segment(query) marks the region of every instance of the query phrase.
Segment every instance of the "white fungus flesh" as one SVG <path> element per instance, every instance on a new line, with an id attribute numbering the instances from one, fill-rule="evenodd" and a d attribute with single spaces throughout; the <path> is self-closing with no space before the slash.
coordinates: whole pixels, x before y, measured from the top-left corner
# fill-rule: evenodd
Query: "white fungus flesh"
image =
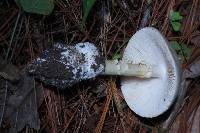
<path id="1" fill-rule="evenodd" d="M 148 64 L 134 64 L 131 62 L 130 62 L 123 60 L 117 61 L 119 60 L 106 60 L 105 63 L 105 73 L 103 74 L 108 75 L 114 75 L 127 76 L 131 76 L 143 78 L 147 78 L 158 77 L 159 75 L 159 73 L 157 71 L 157 66 L 153 65 L 155 66 Z"/>
<path id="2" fill-rule="evenodd" d="M 163 37 L 159 31 L 152 27 L 148 27 L 140 30 L 133 35 L 128 44 L 124 52 L 122 60 L 126 62 L 131 62 L 134 64 L 151 64 L 152 66 L 156 66 L 156 69 L 153 69 L 159 76 L 155 78 L 148 78 L 124 77 L 121 78 L 121 87 L 125 100 L 130 108 L 132 110 L 141 117 L 145 117 L 149 118 L 156 117 L 162 114 L 169 109 L 172 104 L 176 98 L 179 86 L 180 79 L 180 75 L 177 57 L 168 45 L 168 43 L 164 37 Z"/>

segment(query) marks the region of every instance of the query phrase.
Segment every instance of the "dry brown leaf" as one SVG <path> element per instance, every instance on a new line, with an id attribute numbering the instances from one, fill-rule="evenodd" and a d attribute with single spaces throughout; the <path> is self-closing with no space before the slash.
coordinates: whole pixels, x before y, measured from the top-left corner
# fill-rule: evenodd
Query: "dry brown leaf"
<path id="1" fill-rule="evenodd" d="M 185 74 L 186 72 L 186 78 L 194 78 L 200 76 L 200 57 L 199 59 L 195 61 L 195 62 L 191 64 L 190 68 L 187 70 L 186 70 Z"/>
<path id="2" fill-rule="evenodd" d="M 0 88 L 3 89 L 7 89 L 3 95 L 6 95 L 6 101 L 4 108 L 4 111 L 2 108 L 0 112 L 2 114 L 3 118 L 3 123 L 8 122 L 10 126 L 5 128 L 11 133 L 19 132 L 21 130 L 26 126 L 27 126 L 36 130 L 39 130 L 40 126 L 40 122 L 38 112 L 37 110 L 39 105 L 41 101 L 40 100 L 42 97 L 42 91 L 41 89 L 36 87 L 34 79 L 23 73 L 22 75 L 23 75 L 18 84 L 17 85 L 13 85 L 6 81 L 1 85 L 5 85 L 4 88 Z M 0 101 L 2 103 L 5 99 L 2 101 Z M 3 127 L 3 124 L 0 126 Z"/>
<path id="3" fill-rule="evenodd" d="M 112 98 L 112 94 L 111 89 L 109 91 L 109 88 L 107 88 L 108 92 L 107 96 L 103 110 L 103 112 L 98 123 L 96 128 L 95 129 L 95 133 L 100 133 L 102 130 L 103 126 L 106 116 L 107 113 L 109 108 L 110 103 Z"/>
<path id="4" fill-rule="evenodd" d="M 12 81 L 10 82 L 14 82 L 18 81 L 20 76 L 19 73 L 18 69 L 13 65 L 8 63 L 5 61 L 0 57 L 0 77 L 2 77 L 6 79 Z"/>
<path id="5" fill-rule="evenodd" d="M 199 106 L 196 112 L 194 117 L 192 126 L 191 133 L 200 133 L 200 106 Z"/>

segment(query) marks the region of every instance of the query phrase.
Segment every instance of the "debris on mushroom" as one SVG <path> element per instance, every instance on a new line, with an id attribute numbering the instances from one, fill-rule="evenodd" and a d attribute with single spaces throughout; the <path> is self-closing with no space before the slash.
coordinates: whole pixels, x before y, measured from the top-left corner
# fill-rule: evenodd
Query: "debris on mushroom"
<path id="1" fill-rule="evenodd" d="M 133 76 L 147 78 L 151 77 L 156 76 L 156 71 L 152 69 L 157 67 L 145 64 L 133 64 L 129 62 L 124 61 L 110 60 L 104 60 L 98 49 L 94 44 L 87 42 L 84 43 L 79 43 L 74 46 L 65 46 L 64 44 L 58 43 L 53 46 L 53 48 L 46 49 L 43 53 L 30 64 L 28 65 L 27 69 L 29 73 L 35 76 L 35 78 L 40 80 L 46 84 L 54 86 L 58 88 L 64 89 L 65 88 L 73 85 L 80 81 L 92 78 L 100 74 L 103 75 L 116 75 Z"/>
<path id="2" fill-rule="evenodd" d="M 46 84 L 49 85 L 55 86 L 62 89 L 71 86 L 80 81 L 86 79 L 92 78 L 104 71 L 104 61 L 102 58 L 102 56 L 94 44 L 87 42 L 83 43 L 79 43 L 74 46 L 66 46 L 63 44 L 59 43 L 55 44 L 53 48 L 49 49 L 47 49 L 27 67 L 28 72 L 33 75 L 35 76 L 35 78 L 40 80 Z"/>
<path id="3" fill-rule="evenodd" d="M 125 76 L 121 78 L 121 87 L 125 100 L 130 108 L 132 110 L 141 117 L 145 117 L 149 118 L 156 117 L 162 114 L 168 110 L 171 106 L 175 99 L 176 98 L 180 83 L 180 72 L 178 60 L 172 48 L 170 47 L 168 42 L 158 30 L 154 28 L 150 27 L 146 27 L 136 32 L 130 40 L 124 52 L 122 60 L 125 61 L 130 61 L 135 64 L 139 64 L 142 62 L 146 62 L 146 64 L 151 64 L 152 66 L 156 66 L 156 71 L 156 75 L 160 75 L 155 78 L 145 78 L 125 77 Z"/>

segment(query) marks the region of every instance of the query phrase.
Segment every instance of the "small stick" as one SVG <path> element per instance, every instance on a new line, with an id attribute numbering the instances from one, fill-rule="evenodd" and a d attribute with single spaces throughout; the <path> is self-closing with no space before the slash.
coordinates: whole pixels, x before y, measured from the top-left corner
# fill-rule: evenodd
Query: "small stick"
<path id="1" fill-rule="evenodd" d="M 18 23 L 19 19 L 21 15 L 21 11 L 19 10 L 16 22 L 15 21 L 15 25 L 12 33 L 11 38 L 7 52 L 6 57 L 6 62 L 8 60 L 9 52 L 10 54 L 11 47 L 14 37 Z"/>
<path id="2" fill-rule="evenodd" d="M 5 81 L 6 84 L 5 89 L 5 93 L 3 107 L 2 112 L 0 120 L 0 126 L 3 126 L 1 125 L 2 123 L 5 110 L 6 102 L 7 96 L 7 92 L 8 88 L 7 81 Z"/>
<path id="3" fill-rule="evenodd" d="M 103 109 L 103 112 L 98 123 L 97 127 L 95 129 L 95 133 L 101 133 L 103 126 L 106 116 L 107 112 L 109 108 L 110 103 L 112 98 L 112 93 L 111 89 L 108 89 L 108 92 L 106 100 L 105 105 Z"/>

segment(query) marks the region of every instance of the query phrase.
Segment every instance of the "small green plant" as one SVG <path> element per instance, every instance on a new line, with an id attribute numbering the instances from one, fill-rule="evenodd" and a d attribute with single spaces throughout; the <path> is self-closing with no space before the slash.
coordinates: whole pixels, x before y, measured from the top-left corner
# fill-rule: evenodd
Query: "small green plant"
<path id="1" fill-rule="evenodd" d="M 96 1 L 97 0 L 83 0 L 83 15 L 81 27 L 81 30 L 83 30 L 83 28 L 86 22 L 88 16 L 90 12 Z"/>
<path id="2" fill-rule="evenodd" d="M 47 15 L 51 14 L 52 10 L 53 12 L 54 4 L 54 0 L 16 0 L 17 5 L 23 9 L 25 11 L 31 13 L 35 13 L 45 15 Z"/>
<path id="3" fill-rule="evenodd" d="M 183 44 L 180 44 L 176 41 L 172 41 L 170 42 L 172 47 L 176 52 L 178 56 L 181 60 L 182 61 L 185 59 L 189 59 L 191 55 L 192 51 L 191 48 L 190 48 L 185 44 L 181 43 Z"/>
<path id="4" fill-rule="evenodd" d="M 179 12 L 175 11 L 171 10 L 173 11 L 170 11 L 170 23 L 174 31 L 180 31 L 181 27 L 180 19 L 181 21 L 183 19 L 183 15 L 182 17 Z"/>

